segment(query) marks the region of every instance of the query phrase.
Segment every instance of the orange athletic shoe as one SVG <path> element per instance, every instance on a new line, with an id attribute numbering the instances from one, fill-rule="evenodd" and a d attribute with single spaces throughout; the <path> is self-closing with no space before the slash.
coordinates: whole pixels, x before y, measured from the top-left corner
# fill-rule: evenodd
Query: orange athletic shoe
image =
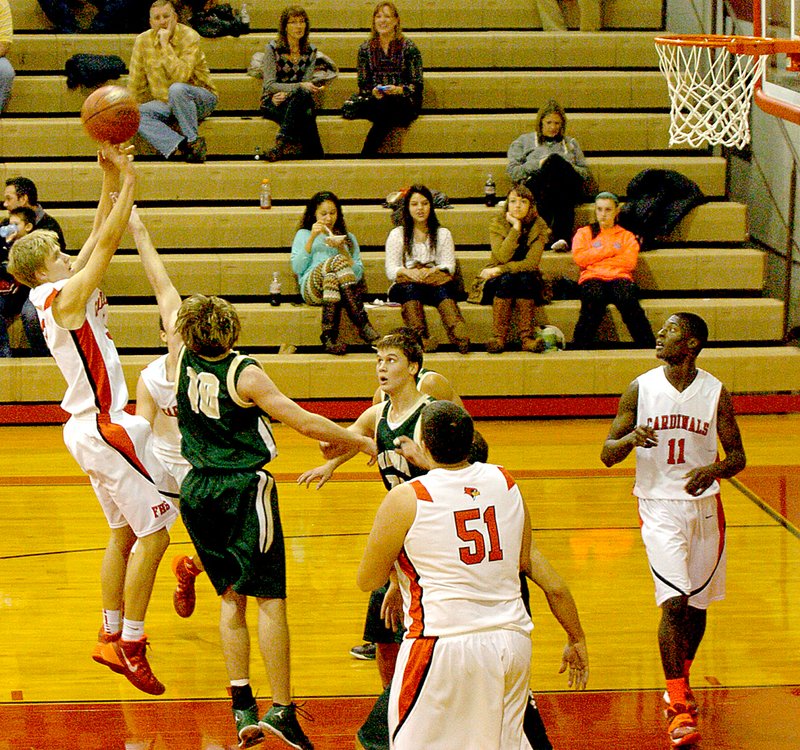
<path id="1" fill-rule="evenodd" d="M 123 641 L 121 638 L 101 646 L 102 663 L 106 664 L 114 671 L 124 675 L 136 688 L 146 693 L 159 696 L 165 692 L 165 686 L 155 677 L 147 660 L 146 654 L 147 640 L 146 636 L 138 641 Z"/>
<path id="2" fill-rule="evenodd" d="M 107 661 L 103 654 L 103 645 L 110 644 L 116 642 L 121 638 L 121 630 L 113 634 L 106 634 L 102 627 L 98 634 L 98 641 L 93 648 L 92 659 L 96 662 L 109 668 L 116 673 L 120 674 L 124 671 L 116 661 Z"/>
<path id="3" fill-rule="evenodd" d="M 668 735 L 672 746 L 675 747 L 692 745 L 700 741 L 700 734 L 696 725 L 696 721 L 689 713 L 686 707 L 681 704 L 670 705 L 668 712 L 668 718 L 670 718 L 670 723 L 668 729 Z"/>
<path id="4" fill-rule="evenodd" d="M 190 560 L 188 556 L 181 554 L 174 557 L 172 563 L 172 570 L 177 580 L 177 584 L 173 594 L 173 603 L 176 613 L 183 618 L 187 618 L 191 616 L 194 611 L 196 602 L 195 581 L 196 575 L 191 572 L 188 567 Z"/>
<path id="5" fill-rule="evenodd" d="M 691 689 L 687 685 L 686 690 L 686 708 L 688 712 L 692 717 L 696 717 L 698 715 L 699 711 L 697 700 Z M 669 693 L 665 691 L 662 696 L 667 708 L 665 708 L 664 713 L 665 717 L 669 718 L 669 706 L 670 704 Z"/>

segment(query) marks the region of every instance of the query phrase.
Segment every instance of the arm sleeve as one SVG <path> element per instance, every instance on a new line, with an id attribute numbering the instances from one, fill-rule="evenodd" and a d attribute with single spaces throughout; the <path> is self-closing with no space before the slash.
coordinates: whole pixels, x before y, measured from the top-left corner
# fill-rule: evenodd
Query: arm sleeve
<path id="1" fill-rule="evenodd" d="M 141 103 L 145 103 L 153 99 L 150 93 L 144 66 L 143 38 L 141 36 L 136 39 L 133 47 L 129 69 L 128 87 L 130 88 L 137 102 Z"/>
<path id="2" fill-rule="evenodd" d="M 525 258 L 519 261 L 509 261 L 503 264 L 503 270 L 512 273 L 529 272 L 539 270 L 542 255 L 546 244 L 550 236 L 550 231 L 543 219 L 537 218 L 528 235 L 528 246 Z"/>
<path id="3" fill-rule="evenodd" d="M 157 47 L 157 53 L 161 59 L 169 80 L 173 83 L 187 83 L 194 77 L 195 71 L 202 67 L 203 57 L 199 42 L 200 36 L 193 32 L 181 38 L 178 48 L 170 44 L 165 52 Z"/>
<path id="4" fill-rule="evenodd" d="M 639 244 L 634 235 L 627 230 L 622 233 L 622 248 L 617 254 L 619 267 L 624 270 L 631 273 L 635 270 L 638 262 Z"/>
<path id="5" fill-rule="evenodd" d="M 452 235 L 450 231 L 443 227 L 438 228 L 437 240 L 436 261 L 436 266 L 442 268 L 451 274 L 455 274 L 456 266 L 455 248 Z"/>
<path id="6" fill-rule="evenodd" d="M 497 216 L 493 218 L 490 224 L 489 231 L 491 251 L 490 262 L 494 265 L 501 265 L 506 263 L 512 258 L 518 244 L 520 233 L 510 226 L 504 217 Z"/>
<path id="7" fill-rule="evenodd" d="M 578 143 L 574 138 L 569 138 L 569 147 L 573 165 L 576 170 L 582 177 L 586 181 L 591 178 L 591 172 L 589 168 L 584 155 Z"/>
<path id="8" fill-rule="evenodd" d="M 513 182 L 523 182 L 533 174 L 536 170 L 532 168 L 529 162 L 530 153 L 527 152 L 527 136 L 523 135 L 513 141 L 508 150 L 508 164 L 506 170 L 509 177 Z"/>
<path id="9" fill-rule="evenodd" d="M 404 60 L 403 83 L 404 95 L 410 98 L 416 107 L 421 107 L 423 94 L 423 66 L 421 53 L 416 45 L 407 39 Z"/>
<path id="10" fill-rule="evenodd" d="M 356 238 L 350 231 L 348 235 L 350 243 L 350 252 L 354 262 L 352 268 L 355 276 L 357 280 L 362 280 L 364 271 L 363 262 L 360 251 L 360 247 Z"/>
<path id="11" fill-rule="evenodd" d="M 290 259 L 292 270 L 299 279 L 311 265 L 312 253 L 308 253 L 305 248 L 307 242 L 310 235 L 310 231 L 306 229 L 301 229 L 296 232 L 292 245 L 291 252 L 291 259 Z"/>
<path id="12" fill-rule="evenodd" d="M 395 282 L 397 273 L 403 266 L 403 227 L 395 227 L 389 234 L 386 241 L 386 246 L 385 265 L 387 278 L 391 282 Z"/>
<path id="13" fill-rule="evenodd" d="M 364 43 L 359 47 L 357 55 L 357 76 L 359 92 L 366 95 L 370 95 L 374 86 L 374 80 L 370 62 L 369 43 Z"/>

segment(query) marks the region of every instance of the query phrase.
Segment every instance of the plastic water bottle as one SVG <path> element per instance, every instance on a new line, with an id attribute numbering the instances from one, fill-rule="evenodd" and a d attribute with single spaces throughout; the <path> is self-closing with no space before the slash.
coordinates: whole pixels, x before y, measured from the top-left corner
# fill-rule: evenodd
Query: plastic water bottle
<path id="1" fill-rule="evenodd" d="M 489 174 L 484 186 L 484 192 L 485 204 L 487 207 L 491 207 L 495 206 L 497 202 L 496 189 L 496 185 L 491 174 Z"/>
<path id="2" fill-rule="evenodd" d="M 262 180 L 260 191 L 260 209 L 270 209 L 272 205 L 271 183 L 267 177 Z"/>
<path id="3" fill-rule="evenodd" d="M 250 20 L 249 11 L 246 3 L 243 3 L 241 7 L 240 14 L 239 13 L 240 18 L 240 22 L 244 25 L 249 27 L 251 21 Z"/>
<path id="4" fill-rule="evenodd" d="M 261 147 L 259 146 L 255 146 L 254 151 L 254 160 L 258 161 L 263 159 L 263 152 Z"/>
<path id="5" fill-rule="evenodd" d="M 281 302 L 281 284 L 278 271 L 275 271 L 269 289 L 269 297 L 270 305 L 275 306 L 279 306 Z"/>

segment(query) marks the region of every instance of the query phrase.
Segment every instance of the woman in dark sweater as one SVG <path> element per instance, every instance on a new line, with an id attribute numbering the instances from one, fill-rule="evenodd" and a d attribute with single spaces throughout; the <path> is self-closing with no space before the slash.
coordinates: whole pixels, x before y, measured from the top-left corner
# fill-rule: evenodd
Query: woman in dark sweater
<path id="1" fill-rule="evenodd" d="M 359 46 L 357 62 L 359 92 L 367 98 L 362 115 L 373 123 L 362 149 L 362 155 L 374 156 L 393 128 L 407 126 L 417 118 L 421 110 L 423 89 L 423 71 L 421 55 L 416 45 L 402 35 L 397 7 L 391 2 L 381 2 L 374 8 L 371 39 Z"/>

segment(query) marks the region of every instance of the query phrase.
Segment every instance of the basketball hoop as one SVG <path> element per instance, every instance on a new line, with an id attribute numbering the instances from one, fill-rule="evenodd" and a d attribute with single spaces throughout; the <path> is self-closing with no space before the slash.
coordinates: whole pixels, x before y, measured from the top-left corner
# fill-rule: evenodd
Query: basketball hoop
<path id="1" fill-rule="evenodd" d="M 699 147 L 705 144 L 742 148 L 750 142 L 749 114 L 756 80 L 762 77 L 769 55 L 785 51 L 780 40 L 759 37 L 686 35 L 658 37 L 654 40 L 659 57 L 661 70 L 667 81 L 671 104 L 670 145 L 687 144 L 693 147 Z M 798 49 L 796 41 L 792 46 L 792 53 Z"/>

